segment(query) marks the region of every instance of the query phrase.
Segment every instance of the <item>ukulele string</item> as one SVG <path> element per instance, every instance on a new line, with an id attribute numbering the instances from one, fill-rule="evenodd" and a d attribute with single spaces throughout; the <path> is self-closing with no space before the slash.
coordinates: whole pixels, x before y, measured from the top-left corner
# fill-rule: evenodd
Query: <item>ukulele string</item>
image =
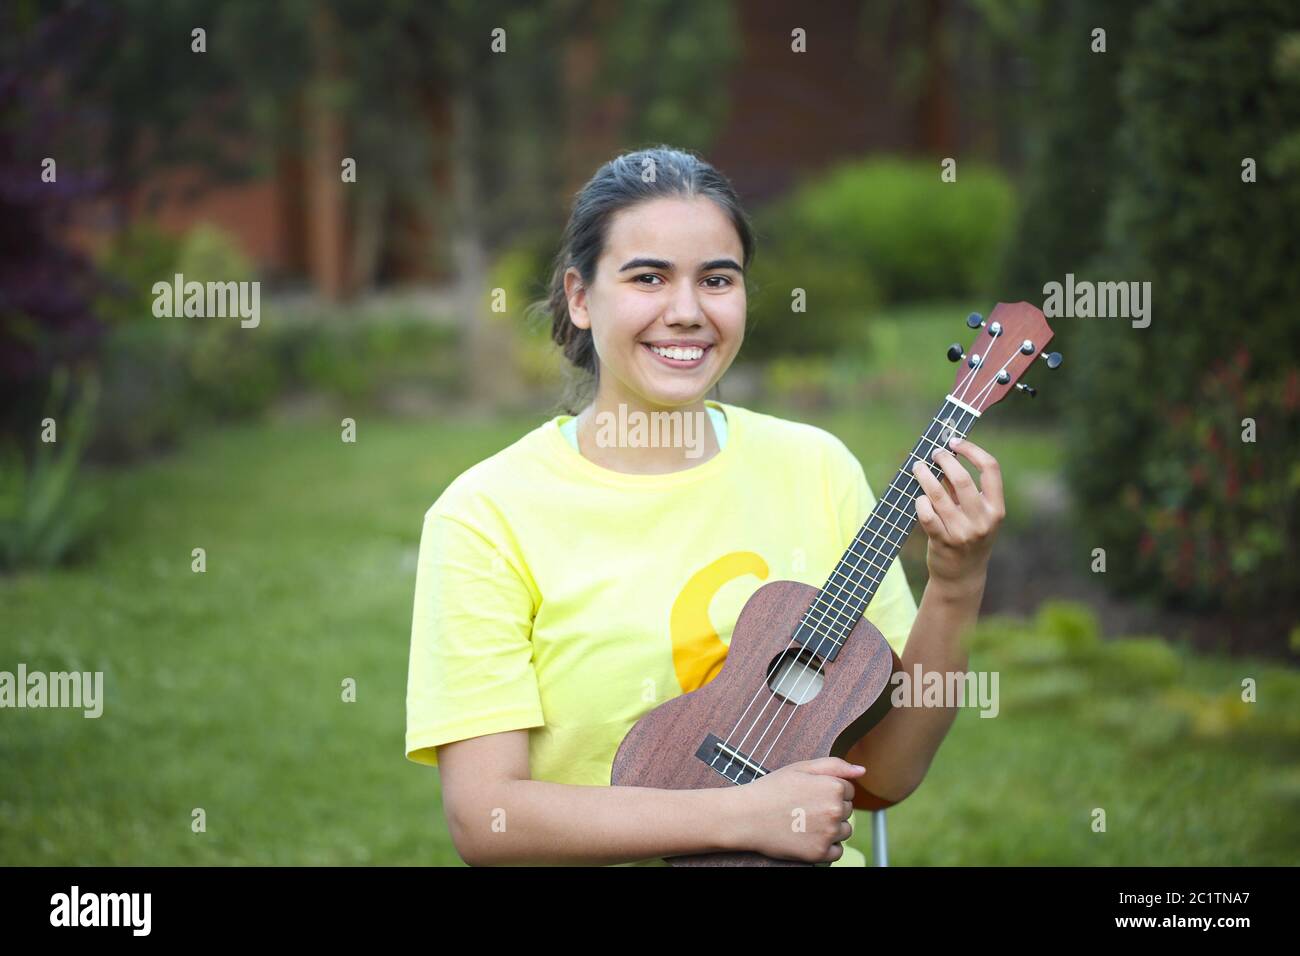
<path id="1" fill-rule="evenodd" d="M 735 759 L 736 753 L 739 748 L 743 747 L 756 726 L 760 723 L 767 709 L 768 703 L 777 699 L 777 711 L 769 721 L 767 726 L 763 730 L 758 739 L 758 746 L 761 746 L 762 741 L 767 735 L 768 731 L 780 712 L 781 704 L 775 693 L 769 693 L 768 701 L 765 701 L 759 713 L 750 726 L 745 735 L 742 739 L 740 745 L 732 745 L 730 738 L 739 728 L 755 702 L 761 697 L 764 687 L 768 687 L 765 682 L 762 688 L 760 687 L 742 715 L 736 726 L 725 741 L 732 750 L 731 755 L 727 764 L 723 769 L 722 773 L 726 777 Z M 881 500 L 891 508 L 904 516 L 905 521 L 915 519 L 899 506 L 902 502 L 902 489 L 895 486 L 894 482 L 891 483 L 883 494 Z M 816 676 L 821 674 L 824 661 L 819 654 L 827 639 L 837 644 L 842 644 L 844 641 L 837 641 L 828 633 L 821 635 L 817 648 L 813 652 L 814 656 L 818 657 L 819 663 L 815 672 L 805 666 L 804 675 L 808 676 L 809 682 L 815 680 Z M 965 400 L 965 395 L 969 390 L 971 382 L 984 362 L 982 360 L 972 367 L 966 375 L 965 379 L 954 389 L 954 393 L 961 393 L 954 396 L 961 400 Z M 783 724 L 776 737 L 763 756 L 758 761 L 759 766 L 765 760 L 781 737 L 793 716 L 796 709 L 800 706 L 797 702 L 791 709 L 784 725 Z M 905 540 L 906 536 L 910 533 L 911 527 L 901 528 L 891 522 L 885 521 L 882 513 L 882 522 L 895 530 L 900 531 L 902 536 L 899 541 Z M 996 382 L 996 374 L 993 379 L 981 390 L 977 396 L 976 401 L 982 400 L 991 389 Z M 892 545 L 900 543 L 891 538 L 888 531 L 884 532 L 873 529 L 873 534 L 880 537 L 883 537 L 885 541 Z M 808 623 L 811 612 L 816 609 L 822 598 L 820 591 L 813 605 L 805 615 L 804 621 L 800 624 Z M 930 455 L 940 445 L 923 434 L 921 443 L 927 443 L 931 445 Z M 849 627 L 840 635 L 842 638 L 848 636 L 857 622 L 856 617 L 848 621 Z M 861 558 L 854 551 L 855 563 L 852 570 L 860 570 L 862 566 Z M 895 493 L 900 496 L 898 501 L 891 501 L 889 497 L 891 492 Z M 953 433 L 964 435 L 961 428 L 953 428 Z M 1014 358 L 1014 352 L 1012 356 L 1004 365 L 1002 371 L 1007 367 Z M 868 576 L 874 585 L 878 585 L 879 581 L 873 577 Z M 857 586 L 854 586 L 854 596 L 860 598 L 861 594 L 857 593 Z M 711 767 L 716 764 L 717 757 L 715 756 L 710 762 Z M 815 625 L 811 625 L 812 630 L 816 633 L 821 634 Z M 932 468 L 936 467 L 931 462 L 927 462 L 927 465 Z M 856 534 L 854 541 L 856 544 L 860 539 Z M 838 616 L 842 616 L 845 612 L 835 612 Z M 793 637 L 792 638 L 790 647 L 794 645 L 795 641 Z M 837 626 L 833 623 L 829 626 L 833 629 Z M 951 427 L 951 419 L 948 420 L 949 427 Z M 879 569 L 876 565 L 872 564 L 872 567 Z M 969 428 L 969 422 L 964 427 Z M 795 633 L 798 633 L 799 628 L 797 627 Z M 972 424 L 975 417 L 971 417 Z M 828 610 L 834 610 L 828 606 Z M 823 622 L 827 619 L 823 617 Z M 884 569 L 887 573 L 888 568 Z M 880 578 L 883 579 L 883 573 Z M 845 605 L 847 611 L 847 602 Z"/>
<path id="2" fill-rule="evenodd" d="M 819 643 L 816 651 L 820 651 L 822 644 L 828 635 L 823 635 L 822 631 L 818 629 L 818 625 L 825 623 L 829 618 L 829 614 L 824 614 L 820 620 L 812 621 L 814 612 L 822 613 L 819 607 L 823 600 L 823 594 L 819 592 L 813 604 L 805 613 L 804 619 L 795 630 L 796 635 L 805 624 L 815 633 L 819 634 Z M 907 516 L 900 506 L 902 500 L 900 496 L 897 501 L 890 499 L 890 492 L 901 494 L 901 489 L 896 487 L 892 481 L 890 485 L 881 496 L 881 501 L 906 518 Z M 760 710 L 741 742 L 740 747 L 748 740 L 749 735 L 762 719 L 767 709 L 767 704 L 778 698 L 774 695 L 769 695 L 768 699 Z M 736 726 L 728 737 L 733 736 L 743 722 L 755 702 L 761 697 L 764 687 L 760 687 L 738 721 Z M 910 527 L 902 528 L 885 519 L 883 513 L 880 517 L 883 525 L 887 524 L 888 528 L 901 532 L 899 541 L 903 540 L 910 531 Z M 890 537 L 890 532 L 876 529 L 870 529 L 874 537 L 883 539 L 890 544 L 896 544 L 899 542 Z M 861 556 L 855 551 L 854 556 L 856 563 L 850 566 L 850 570 L 860 570 L 862 566 Z M 860 598 L 865 591 L 861 586 L 854 585 L 853 596 Z M 735 758 L 734 752 L 722 772 L 724 776 L 728 773 Z M 928 442 L 932 449 L 940 446 L 931 439 L 923 437 L 922 442 Z M 847 603 L 844 611 L 834 612 L 837 618 L 842 617 L 847 618 Z M 862 528 L 854 538 L 854 543 L 867 543 L 860 537 Z M 716 762 L 720 754 L 713 758 L 709 765 L 716 767 Z M 936 419 L 931 420 L 947 427 L 952 426 Z M 965 437 L 961 430 L 953 429 L 954 433 Z M 872 576 L 871 580 L 873 584 L 878 584 L 879 580 Z M 758 740 L 761 747 L 762 736 L 766 736 L 766 728 L 764 733 Z M 872 567 L 881 570 L 878 566 L 867 561 Z M 796 640 L 792 637 L 790 647 L 794 646 Z M 833 643 L 843 643 L 832 638 Z M 850 633 L 852 629 L 850 626 L 845 633 Z M 779 715 L 780 703 L 778 700 L 778 708 L 777 715 Z M 833 611 L 828 604 L 827 611 Z M 730 738 L 725 743 L 731 744 Z M 914 453 L 908 457 L 916 457 Z M 841 591 L 845 590 L 842 585 Z M 771 720 L 768 725 L 770 729 Z M 807 668 L 804 673 L 808 673 Z"/>
<path id="3" fill-rule="evenodd" d="M 741 741 L 739 745 L 732 744 L 731 739 L 739 728 L 755 702 L 759 700 L 762 695 L 764 689 L 769 689 L 765 681 L 762 686 L 758 689 L 739 719 L 736 725 L 723 741 L 731 748 L 732 751 L 727 764 L 721 772 L 725 778 L 734 762 L 737 750 L 744 745 L 748 739 L 749 735 L 761 720 L 766 712 L 768 704 L 773 700 L 777 700 L 776 694 L 769 694 L 768 700 L 765 701 L 759 713 L 751 724 L 744 737 Z M 907 517 L 907 513 L 900 508 L 901 498 L 899 502 L 894 502 L 889 500 L 890 491 L 901 494 L 901 489 L 895 487 L 894 482 L 891 482 L 882 496 L 882 501 L 890 505 L 890 507 Z M 970 382 L 976 374 L 978 370 L 978 366 L 973 366 L 966 374 L 965 378 L 954 388 L 954 393 L 960 392 L 964 395 L 969 388 Z M 805 613 L 803 621 L 802 620 L 795 630 L 796 635 L 801 627 L 805 624 L 809 622 L 809 616 L 816 604 L 816 600 L 813 605 Z M 886 522 L 903 534 L 899 541 L 904 540 L 910 531 L 910 527 L 906 529 L 898 528 L 891 523 Z M 719 754 L 714 757 L 710 762 L 710 766 L 716 769 L 716 764 Z M 885 532 L 884 537 L 886 541 L 892 544 L 896 543 Z M 786 649 L 787 652 L 795 643 L 795 638 L 792 634 L 790 645 Z M 855 536 L 854 542 L 858 543 L 862 528 Z M 824 642 L 824 637 L 818 642 L 818 651 Z M 819 633 L 815 625 L 811 627 L 815 633 Z M 778 700 L 777 709 L 778 716 L 781 708 Z M 762 737 L 759 737 L 759 746 L 761 746 Z M 861 565 L 855 565 L 854 570 L 858 569 Z M 873 534 L 881 534 L 877 531 L 873 531 Z M 817 599 L 820 600 L 820 593 Z M 769 721 L 769 728 L 772 722 Z M 763 734 L 766 735 L 766 728 Z M 923 442 L 925 437 L 923 434 Z"/>
<path id="4" fill-rule="evenodd" d="M 964 439 L 966 437 L 964 429 L 968 429 L 974 421 L 975 415 L 968 412 L 959 413 L 959 418 L 963 415 L 972 414 L 970 422 L 964 423 L 959 428 L 951 417 L 941 422 L 937 417 L 932 419 L 932 423 L 936 423 L 944 427 L 939 436 L 944 440 L 936 442 L 928 438 L 929 427 L 919 443 L 929 443 L 931 447 L 928 454 L 932 455 L 934 449 L 942 445 L 946 446 L 948 442 L 954 434 Z M 850 616 L 852 609 L 843 601 L 844 607 L 837 611 L 832 605 L 836 603 L 833 599 L 828 605 L 823 620 L 828 619 L 832 613 L 837 617 L 845 618 L 848 623 L 849 632 L 856 623 L 856 619 Z M 895 541 L 890 537 L 888 532 L 879 533 L 889 545 L 900 544 L 911 531 L 911 527 L 901 528 L 881 515 L 880 517 L 882 525 L 886 525 L 895 530 L 900 531 L 902 536 L 899 541 Z M 891 491 L 901 492 L 901 489 L 895 488 L 893 480 L 882 497 L 891 508 L 908 520 L 911 516 L 897 505 L 901 502 L 888 501 L 888 496 Z M 992 382 L 983 388 L 975 401 L 983 400 L 992 387 Z M 974 372 L 967 374 L 966 380 L 953 391 L 961 390 L 965 391 L 969 387 L 968 383 Z M 866 563 L 881 573 L 882 577 L 888 570 L 868 561 Z M 853 566 L 852 570 L 861 570 L 861 562 Z M 926 461 L 927 466 L 937 470 L 931 461 Z M 814 608 L 822 599 L 822 594 L 819 593 Z M 872 578 L 873 585 L 880 583 Z M 917 458 L 913 452 L 909 457 Z M 855 543 L 859 543 L 859 539 L 855 536 Z M 855 598 L 862 595 L 854 593 Z M 918 461 L 924 460 L 917 457 Z M 941 477 L 937 473 L 936 477 Z M 896 476 L 894 481 L 898 481 Z"/>
<path id="5" fill-rule="evenodd" d="M 725 741 L 728 745 L 733 747 L 733 751 L 726 766 L 722 770 L 723 775 L 727 776 L 735 759 L 735 750 L 730 739 L 743 723 L 753 705 L 761 696 L 763 689 L 767 686 L 765 682 L 764 685 L 758 689 L 739 719 L 736 725 L 727 737 Z M 906 512 L 902 511 L 898 506 L 899 502 L 890 501 L 889 496 L 891 492 L 898 492 L 901 490 L 896 488 L 892 481 L 890 485 L 882 495 L 882 501 L 895 510 L 906 516 Z M 775 695 L 769 695 L 769 701 L 765 701 L 763 706 L 741 742 L 741 747 L 748 739 L 749 735 L 758 722 L 762 720 L 763 715 L 766 711 L 768 702 L 772 700 L 776 699 Z M 977 367 L 974 367 L 967 373 L 965 378 L 954 390 L 954 392 L 961 392 L 964 394 L 969 387 L 970 381 L 977 372 Z M 809 621 L 809 617 L 812 610 L 811 607 L 805 614 L 804 619 L 795 630 L 796 635 L 800 628 Z M 890 522 L 884 522 L 897 530 L 901 531 L 904 539 L 911 529 L 898 528 Z M 710 765 L 716 769 L 716 764 L 719 754 L 710 761 Z M 894 543 L 886 531 L 883 536 L 887 542 Z M 860 540 L 859 536 L 862 528 L 857 535 L 855 535 L 854 542 L 856 543 Z M 792 647 L 795 642 L 793 634 L 790 646 Z M 873 534 L 879 535 L 881 532 L 873 530 Z M 816 633 L 816 626 L 812 628 Z M 778 714 L 780 705 L 778 702 Z M 884 520 L 882 513 L 882 522 Z M 820 594 L 817 598 L 820 599 Z M 855 569 L 860 566 L 859 564 Z"/>
<path id="6" fill-rule="evenodd" d="M 830 639 L 835 643 L 843 643 L 820 631 L 818 625 L 825 623 L 828 618 L 824 617 L 820 620 L 813 621 L 814 612 L 820 612 L 819 604 L 824 600 L 820 592 L 811 607 L 805 613 L 804 619 L 795 631 L 795 635 L 805 624 L 815 633 L 819 635 L 818 647 L 812 653 L 819 653 L 826 639 Z M 756 726 L 761 722 L 766 712 L 768 704 L 773 701 L 777 701 L 777 713 L 768 721 L 768 726 L 759 738 L 758 747 L 761 743 L 772 723 L 779 714 L 781 705 L 778 696 L 770 693 L 762 708 L 752 723 L 738 746 L 743 747 Z M 892 483 L 882 495 L 881 501 L 906 518 L 907 516 L 900 506 L 902 501 L 901 490 Z M 739 728 L 755 702 L 761 697 L 764 689 L 769 689 L 766 683 L 757 690 L 753 698 L 728 738 L 732 737 Z M 903 540 L 910 531 L 910 527 L 902 528 L 885 519 L 882 513 L 881 519 L 884 524 L 891 528 L 900 532 L 902 536 L 899 540 Z M 871 529 L 874 537 L 882 538 L 891 545 L 899 543 L 890 537 L 890 532 Z M 854 555 L 856 563 L 851 566 L 851 570 L 858 570 L 863 566 L 860 559 L 855 550 Z M 735 759 L 734 751 L 727 765 L 722 772 L 725 777 L 729 771 L 731 764 Z M 928 441 L 932 448 L 937 448 L 938 444 L 931 440 L 923 438 L 923 441 Z M 890 500 L 890 492 L 899 494 L 898 500 Z M 863 542 L 860 536 L 861 528 L 859 534 L 855 536 L 854 543 Z M 792 636 L 790 647 L 795 646 L 796 640 Z M 810 669 L 805 669 L 805 674 L 812 673 Z M 717 756 L 710 764 L 716 764 Z M 860 597 L 862 593 L 855 593 L 855 596 Z M 729 738 L 726 742 L 731 746 L 731 742 Z M 874 577 L 872 583 L 878 583 Z M 915 457 L 914 453 L 911 457 Z"/>
<path id="7" fill-rule="evenodd" d="M 781 727 L 773 741 L 758 762 L 761 765 L 768 757 L 785 731 L 793 717 L 795 712 L 801 704 L 798 702 L 802 689 L 795 696 L 796 702 L 792 708 L 790 709 L 785 722 Z M 818 647 L 814 654 L 817 658 L 819 662 L 815 673 L 808 668 L 804 668 L 804 674 L 812 674 L 809 678 L 809 684 L 815 681 L 817 677 L 821 675 L 825 661 L 821 654 L 821 649 L 826 639 L 836 640 L 828 634 L 819 642 Z M 847 628 L 840 636 L 841 640 L 836 643 L 842 645 L 857 624 L 857 617 L 848 622 Z M 977 396 L 976 401 L 982 400 L 991 389 L 996 382 L 996 374 L 993 379 L 983 388 Z M 932 447 L 929 454 L 939 447 L 939 445 L 923 436 L 923 440 L 929 443 Z M 907 512 L 902 512 L 906 520 L 914 521 L 914 513 L 909 515 Z M 1014 352 L 998 374 L 1006 368 L 1015 357 Z M 764 737 L 766 737 L 768 728 L 764 728 L 763 732 L 759 739 L 760 743 Z M 927 466 L 933 469 L 942 470 L 927 460 Z M 905 540 L 906 536 L 911 530 L 909 525 L 908 530 L 903 533 L 903 539 L 899 540 Z M 896 544 L 900 542 L 894 542 L 886 535 L 885 540 L 892 544 Z M 769 722 L 769 727 L 779 713 L 779 704 L 778 711 Z M 973 416 L 971 422 L 965 426 L 968 430 L 974 420 Z M 896 504 L 891 502 L 891 507 L 899 510 Z M 855 571 L 862 566 L 859 562 L 855 567 Z M 873 584 L 880 583 L 873 578 Z M 901 489 L 896 489 L 899 493 L 901 496 Z M 883 581 L 883 573 L 881 578 Z"/>
<path id="8" fill-rule="evenodd" d="M 830 630 L 838 630 L 839 627 L 844 627 L 843 632 L 839 634 L 841 640 L 837 641 L 828 633 L 822 637 L 814 654 L 817 658 L 819 662 L 815 671 L 809 668 L 805 668 L 803 672 L 809 684 L 815 681 L 818 676 L 822 673 L 822 669 L 825 662 L 821 655 L 821 651 L 826 640 L 829 639 L 834 643 L 841 646 L 850 634 L 857 623 L 857 618 L 850 618 L 847 622 L 847 626 L 831 624 Z M 798 692 L 794 695 L 796 703 L 789 711 L 785 722 L 780 729 L 765 753 L 756 760 L 760 766 L 768 758 L 793 718 L 795 710 L 801 705 L 800 698 L 803 688 L 797 688 Z M 890 505 L 890 507 L 904 515 L 905 522 L 914 520 L 913 515 L 904 512 L 898 506 L 899 502 L 888 501 L 888 490 L 882 498 Z M 779 702 L 777 711 L 769 721 L 767 727 L 765 727 L 759 737 L 759 746 L 766 736 L 772 724 L 781 711 Z M 940 446 L 923 434 L 922 442 L 931 444 L 931 448 L 928 454 L 932 455 L 934 449 Z M 901 531 L 904 539 L 910 531 L 910 524 L 906 529 L 898 528 L 891 523 L 893 522 L 886 522 L 897 530 Z M 992 384 L 988 384 L 981 392 L 976 401 L 982 400 L 986 393 L 992 388 Z M 887 531 L 884 536 L 886 541 L 892 544 L 899 544 L 889 537 L 889 533 Z M 893 487 L 891 482 L 891 488 L 901 496 L 901 489 Z M 880 581 L 871 576 L 872 583 L 877 586 Z M 855 566 L 855 570 L 861 569 L 861 565 L 860 560 Z M 933 469 L 938 467 L 927 461 L 927 465 Z M 871 566 L 879 571 L 879 567 L 873 564 Z M 855 593 L 855 597 L 861 598 L 860 594 Z M 760 713 L 759 718 L 760 721 L 763 713 Z M 969 423 L 964 426 L 969 429 Z M 959 428 L 954 430 L 960 433 Z M 996 383 L 996 377 L 992 380 Z M 880 579 L 883 580 L 883 572 Z M 763 710 L 766 711 L 766 703 Z M 972 376 L 968 375 L 968 380 Z M 1009 359 L 1007 364 L 1011 363 Z M 1005 369 L 1005 364 L 1002 369 Z M 772 698 L 775 699 L 775 694 Z M 974 419 L 972 418 L 972 424 Z"/>
<path id="9" fill-rule="evenodd" d="M 758 763 L 766 761 L 784 733 L 799 706 L 802 693 L 821 675 L 825 664 L 823 649 L 827 641 L 842 647 L 860 618 L 849 618 L 847 602 L 843 611 L 836 611 L 830 604 L 822 612 L 822 618 L 813 625 L 813 631 L 822 636 L 812 654 L 818 661 L 816 668 L 805 667 L 796 681 L 793 706 L 788 710 L 787 717 Z M 903 517 L 906 528 L 887 522 L 890 528 L 899 531 L 904 539 L 911 529 L 910 523 L 915 519 L 899 507 L 903 500 L 901 488 L 893 488 L 898 494 L 898 501 L 886 499 L 886 503 Z M 859 556 L 855 553 L 854 570 L 861 570 L 866 564 L 875 569 L 879 575 L 866 575 L 873 585 L 878 585 L 884 576 L 877 565 Z M 759 745 L 766 738 L 771 727 L 780 714 L 780 703 L 759 737 Z M 891 537 L 893 531 L 887 531 L 880 535 L 890 546 L 899 543 Z M 855 584 L 850 593 L 859 600 L 866 589 Z M 923 439 L 932 451 L 942 446 L 931 439 Z M 843 599 L 834 598 L 831 603 L 843 603 Z M 825 627 L 825 633 L 818 629 L 819 625 Z M 818 603 L 823 599 L 819 594 Z"/>

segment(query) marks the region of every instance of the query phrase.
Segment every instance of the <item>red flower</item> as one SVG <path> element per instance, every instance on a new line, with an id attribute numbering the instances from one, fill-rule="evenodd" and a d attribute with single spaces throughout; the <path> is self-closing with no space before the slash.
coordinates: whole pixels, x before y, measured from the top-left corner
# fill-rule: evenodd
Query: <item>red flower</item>
<path id="1" fill-rule="evenodd" d="M 1293 410 L 1300 404 L 1300 375 L 1294 367 L 1288 373 L 1285 381 L 1283 393 L 1283 405 L 1288 411 Z"/>

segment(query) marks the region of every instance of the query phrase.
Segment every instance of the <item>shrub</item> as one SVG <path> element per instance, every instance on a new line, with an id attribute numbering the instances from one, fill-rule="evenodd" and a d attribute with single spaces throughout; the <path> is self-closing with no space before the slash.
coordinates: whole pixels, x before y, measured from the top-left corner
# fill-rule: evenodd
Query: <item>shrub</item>
<path id="1" fill-rule="evenodd" d="M 176 272 L 182 249 L 182 241 L 150 223 L 140 222 L 131 225 L 111 241 L 98 259 L 97 266 L 104 278 L 105 287 L 95 301 L 95 314 L 112 328 L 138 321 L 158 321 L 152 317 L 153 283 L 160 281 L 170 281 Z"/>
<path id="2" fill-rule="evenodd" d="M 761 242 L 754 269 L 758 289 L 750 305 L 752 350 L 761 354 L 832 351 L 847 344 L 859 344 L 865 323 L 879 303 L 961 297 L 987 292 L 1009 230 L 1014 209 L 1012 188 L 1001 174 L 973 163 L 960 165 L 956 183 L 941 182 L 938 162 L 879 159 L 842 167 L 795 190 L 792 195 L 755 215 Z M 808 290 L 808 314 L 790 314 L 790 294 L 795 287 Z"/>
<path id="3" fill-rule="evenodd" d="M 797 222 L 797 212 L 780 210 L 765 217 L 758 226 L 762 239 L 751 268 L 752 280 L 748 288 L 747 323 L 743 353 L 750 359 L 828 355 L 842 349 L 861 348 L 868 318 L 878 309 L 881 297 L 865 260 L 852 258 L 850 250 L 833 243 L 806 224 Z M 801 290 L 800 312 L 794 311 L 796 290 Z"/>
<path id="4" fill-rule="evenodd" d="M 456 353 L 457 330 L 418 314 L 395 312 L 365 316 L 322 316 L 302 317 L 276 325 L 272 337 L 272 352 L 284 378 L 283 386 L 315 391 L 356 402 L 372 402 L 387 388 L 406 386 L 425 387 L 430 393 L 445 396 L 457 394 L 463 386 L 463 373 Z"/>
<path id="5" fill-rule="evenodd" d="M 35 441 L 28 456 L 15 441 L 5 445 L 0 473 L 0 571 L 24 567 L 47 569 L 63 560 L 90 536 L 103 504 L 98 497 L 83 488 L 78 471 L 92 421 L 96 393 L 92 378 L 77 400 L 68 402 L 68 374 L 60 367 L 52 378 L 52 399 L 47 417 L 54 419 L 55 442 Z"/>
<path id="6" fill-rule="evenodd" d="M 1121 82 L 1123 169 L 1112 206 L 1105 262 L 1113 277 L 1150 280 L 1156 305 L 1150 329 L 1092 320 L 1080 328 L 1069 381 L 1069 475 L 1080 504 L 1078 519 L 1093 543 L 1108 550 L 1108 585 L 1152 594 L 1183 607 L 1296 608 L 1300 585 L 1300 474 L 1291 451 L 1300 439 L 1300 344 L 1294 334 L 1294 303 L 1300 299 L 1300 174 L 1286 145 L 1300 129 L 1300 67 L 1281 56 L 1287 32 L 1300 30 L 1300 8 L 1286 0 L 1266 0 L 1245 6 L 1215 0 L 1188 3 L 1157 2 L 1139 10 L 1131 52 Z M 1257 182 L 1242 182 L 1244 157 L 1257 159 Z M 1256 420 L 1257 442 L 1242 441 L 1245 418 Z"/>
<path id="7" fill-rule="evenodd" d="M 263 313 L 258 326 L 245 328 L 238 317 L 219 317 L 156 319 L 151 321 L 184 323 L 188 341 L 186 369 L 195 409 L 212 417 L 225 419 L 255 417 L 267 407 L 278 391 L 277 370 L 267 343 L 269 320 Z M 204 224 L 196 227 L 187 234 L 180 248 L 175 270 L 183 275 L 186 282 L 252 282 L 254 272 L 251 264 L 228 235 L 216 227 Z"/>
<path id="8" fill-rule="evenodd" d="M 549 317 L 542 315 L 531 318 L 524 313 L 528 305 L 545 297 L 550 276 L 551 258 L 554 254 L 553 241 L 550 237 L 535 236 L 519 241 L 499 256 L 493 264 L 490 281 L 492 289 L 503 289 L 508 307 L 501 326 L 509 336 L 515 372 L 528 388 L 543 392 L 554 392 L 563 384 L 566 361 L 551 338 Z"/>
<path id="9" fill-rule="evenodd" d="M 111 329 L 104 339 L 98 367 L 101 390 L 96 409 L 96 422 L 88 452 L 97 461 L 123 463 L 175 445 L 190 415 L 191 399 L 187 378 L 188 344 L 183 326 L 143 320 Z"/>

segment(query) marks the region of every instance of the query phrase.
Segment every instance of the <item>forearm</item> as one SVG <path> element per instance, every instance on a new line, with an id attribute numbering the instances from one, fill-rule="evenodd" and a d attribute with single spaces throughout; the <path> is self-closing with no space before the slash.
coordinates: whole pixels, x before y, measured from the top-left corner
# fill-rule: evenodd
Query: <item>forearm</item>
<path id="1" fill-rule="evenodd" d="M 956 706 L 926 707 L 894 707 L 871 732 L 855 744 L 844 758 L 866 767 L 866 773 L 856 781 L 866 791 L 891 801 L 900 800 L 918 787 L 956 716 Z M 910 685 L 918 664 L 923 674 L 965 672 L 969 662 L 964 640 L 977 618 L 986 579 L 981 575 L 978 580 L 959 586 L 931 580 L 925 590 L 900 661 Z M 887 691 L 892 694 L 895 686 L 891 684 Z"/>
<path id="2" fill-rule="evenodd" d="M 733 849 L 735 831 L 729 813 L 731 804 L 726 789 L 672 790 L 637 787 L 576 786 L 528 779 L 507 781 L 494 786 L 486 799 L 477 802 L 476 819 L 457 821 L 457 846 L 472 865 L 608 865 L 682 854 L 716 852 Z"/>

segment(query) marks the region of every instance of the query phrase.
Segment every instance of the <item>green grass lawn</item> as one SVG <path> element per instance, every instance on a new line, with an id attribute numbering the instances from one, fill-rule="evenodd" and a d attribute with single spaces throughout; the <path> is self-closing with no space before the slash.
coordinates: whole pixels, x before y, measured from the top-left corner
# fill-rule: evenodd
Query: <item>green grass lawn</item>
<path id="1" fill-rule="evenodd" d="M 437 771 L 410 763 L 403 755 L 404 705 L 415 556 L 422 514 L 452 477 L 532 427 L 528 420 L 456 424 L 362 419 L 356 445 L 341 443 L 335 422 L 247 426 L 198 435 L 181 453 L 102 478 L 110 511 L 97 550 L 71 569 L 0 580 L 0 670 L 104 670 L 106 701 L 101 719 L 55 710 L 0 711 L 0 864 L 459 864 L 440 813 Z M 1300 857 L 1300 773 L 1296 766 L 1300 694 L 1294 674 L 1255 662 L 1116 653 L 1111 645 L 1069 644 L 1049 625 L 992 625 L 971 666 L 1002 668 L 1002 715 L 991 721 L 963 711 L 922 789 L 888 814 L 892 864 L 1295 864 Z M 837 419 L 842 435 L 882 483 L 900 462 L 916 423 Z M 1056 453 L 1041 437 L 1010 436 L 1007 453 L 1046 466 Z M 1246 675 L 1258 681 L 1261 702 L 1243 714 L 1225 701 Z M 1093 833 L 1090 814 L 1098 806 L 1108 811 L 1107 833 Z M 191 550 L 206 549 L 207 573 L 191 572 Z M 860 813 L 855 845 L 870 846 L 866 816 Z M 357 681 L 356 703 L 340 701 L 345 678 Z M 195 807 L 206 813 L 206 833 L 190 829 Z"/>

